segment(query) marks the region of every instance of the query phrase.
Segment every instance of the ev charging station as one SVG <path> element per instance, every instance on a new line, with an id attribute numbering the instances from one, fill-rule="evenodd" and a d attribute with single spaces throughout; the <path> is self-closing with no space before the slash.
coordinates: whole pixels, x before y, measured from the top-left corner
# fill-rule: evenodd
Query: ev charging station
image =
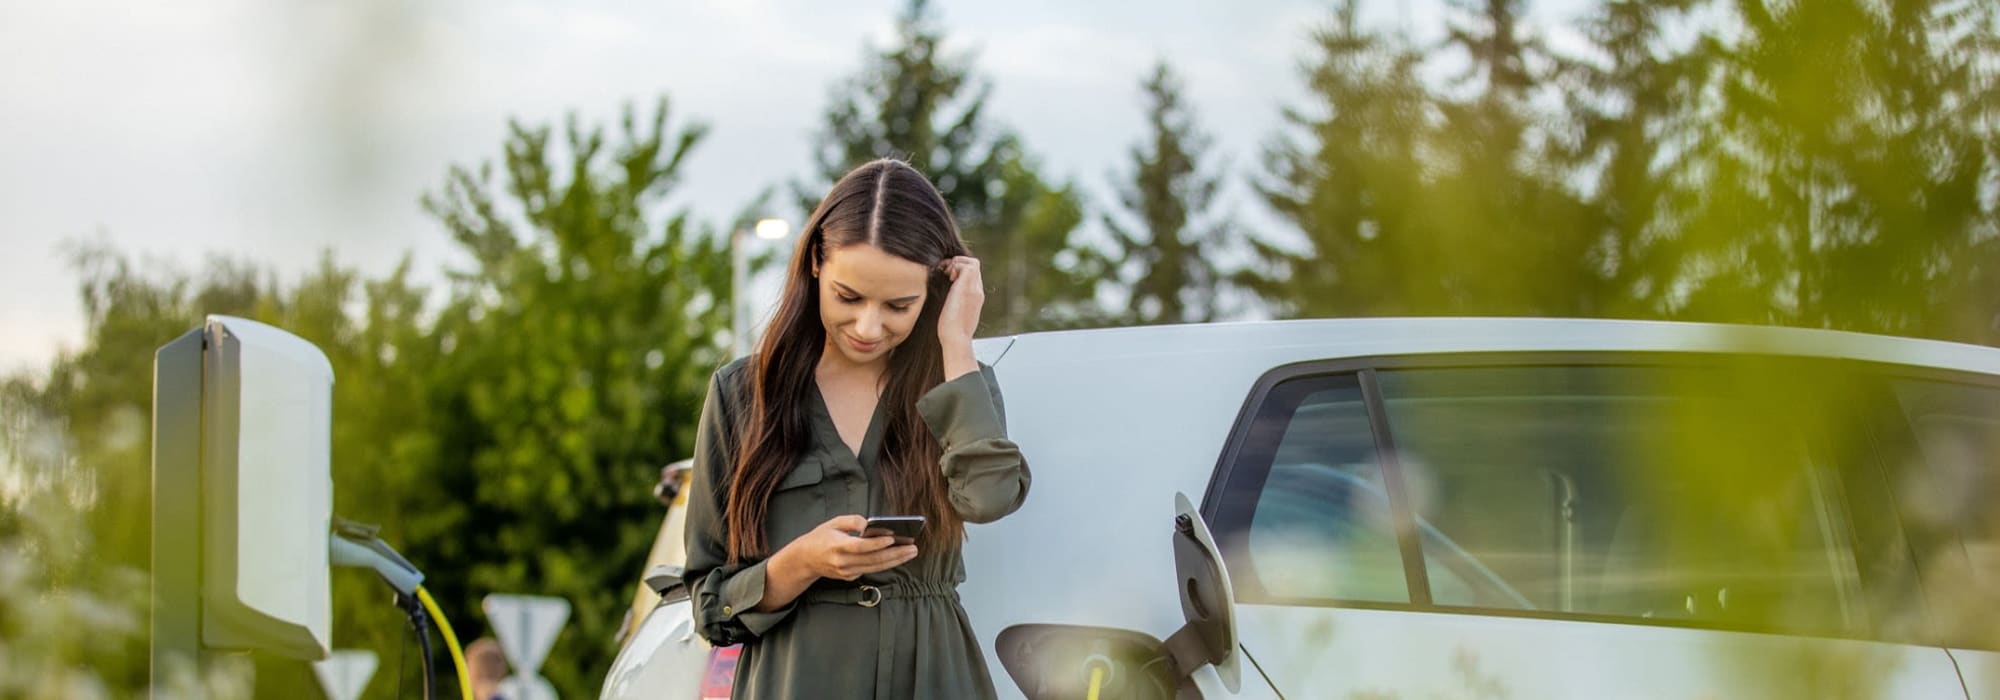
<path id="1" fill-rule="evenodd" d="M 328 536 L 332 517 L 330 450 L 332 369 L 323 352 L 303 339 L 262 323 L 211 315 L 204 324 L 158 349 L 155 362 L 153 460 L 151 676 L 154 689 L 167 687 L 167 673 L 176 663 L 200 673 L 214 652 L 258 652 L 308 661 L 326 659 L 330 649 L 331 613 Z"/>
<path id="2" fill-rule="evenodd" d="M 176 669 L 202 676 L 217 654 L 250 652 L 315 662 L 329 659 L 332 627 L 330 567 L 347 566 L 372 569 L 390 586 L 422 636 L 427 698 L 430 694 L 429 624 L 435 622 L 455 661 L 466 697 L 470 696 L 462 654 L 446 619 L 422 586 L 424 575 L 376 536 L 373 527 L 336 520 L 332 515 L 331 436 L 333 371 L 325 355 L 313 344 L 278 328 L 244 319 L 212 314 L 201 325 L 161 347 L 154 356 L 151 688 L 166 689 Z"/>

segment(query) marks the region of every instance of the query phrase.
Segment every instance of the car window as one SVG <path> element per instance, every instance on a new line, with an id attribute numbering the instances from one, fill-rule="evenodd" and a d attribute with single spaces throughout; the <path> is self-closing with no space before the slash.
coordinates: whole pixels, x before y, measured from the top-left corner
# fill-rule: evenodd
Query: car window
<path id="1" fill-rule="evenodd" d="M 1279 598 L 1408 602 L 1408 587 L 1382 484 L 1382 475 L 1360 390 L 1349 378 L 1319 381 L 1319 388 L 1289 387 L 1281 395 L 1298 397 L 1290 411 L 1275 411 L 1266 419 L 1281 424 L 1267 477 L 1257 497 L 1247 533 L 1247 555 L 1265 592 Z"/>
<path id="2" fill-rule="evenodd" d="M 1422 539 L 1436 605 L 1531 609 L 1596 616 L 1725 623 L 1803 631 L 1844 631 L 1858 624 L 1847 596 L 1854 587 L 1851 557 L 1843 548 L 1834 496 L 1808 455 L 1807 442 L 1774 405 L 1736 395 L 1727 375 L 1682 368 L 1538 366 L 1392 370 L 1377 373 L 1398 468 L 1420 528 L 1437 534 Z M 1436 574 L 1441 563 L 1457 566 L 1461 577 L 1492 576 L 1519 597 L 1512 601 L 1481 600 Z"/>
<path id="3" fill-rule="evenodd" d="M 1239 598 L 1313 602 L 1349 601 L 1407 603 L 1410 593 L 1367 409 L 1354 375 L 1309 377 L 1277 386 L 1255 420 L 1263 427 L 1250 431 L 1257 445 L 1251 450 L 1263 481 L 1243 507 L 1250 512 L 1247 527 L 1234 551 L 1241 555 L 1233 565 L 1238 580 L 1252 583 L 1239 590 Z M 1420 524 L 1423 537 L 1434 544 L 1427 556 L 1433 589 L 1461 600 L 1522 602 L 1499 579 L 1470 560 L 1436 529 Z"/>
<path id="4" fill-rule="evenodd" d="M 1991 507 L 2000 497 L 2000 388 L 1922 380 L 1896 380 L 1893 387 L 1908 428 L 1911 446 L 1890 451 L 1890 485 L 1919 563 L 1926 598 L 1947 642 L 1994 647 L 2000 636 L 1989 629 L 1993 610 L 2000 605 L 2000 510 Z"/>

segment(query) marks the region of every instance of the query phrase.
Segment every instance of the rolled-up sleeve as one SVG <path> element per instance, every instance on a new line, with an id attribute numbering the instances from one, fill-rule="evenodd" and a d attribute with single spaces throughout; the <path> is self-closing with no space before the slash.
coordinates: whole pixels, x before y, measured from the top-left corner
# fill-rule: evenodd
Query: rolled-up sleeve
<path id="1" fill-rule="evenodd" d="M 694 619 L 700 635 L 714 645 L 723 646 L 751 641 L 787 618 L 798 603 L 772 612 L 756 612 L 765 592 L 766 561 L 748 558 L 733 564 L 728 563 L 724 512 L 729 476 L 734 467 L 735 425 L 724 369 L 712 377 L 698 423 L 687 510 L 686 535 L 687 558 L 684 577 L 690 591 Z"/>
<path id="2" fill-rule="evenodd" d="M 941 463 L 953 507 L 963 520 L 974 523 L 992 522 L 1017 510 L 1026 498 L 1032 475 L 1017 445 L 1006 434 L 1004 403 L 991 367 L 981 363 L 979 369 L 938 385 L 918 401 L 917 410 L 943 447 Z"/>

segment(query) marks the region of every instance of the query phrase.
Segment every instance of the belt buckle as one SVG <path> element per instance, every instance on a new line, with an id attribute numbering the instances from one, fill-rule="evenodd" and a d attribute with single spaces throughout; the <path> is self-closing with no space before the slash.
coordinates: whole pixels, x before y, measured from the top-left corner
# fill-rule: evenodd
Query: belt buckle
<path id="1" fill-rule="evenodd" d="M 880 588 L 870 585 L 862 585 L 858 588 L 864 597 L 858 603 L 861 607 L 872 608 L 878 606 L 884 598 Z"/>

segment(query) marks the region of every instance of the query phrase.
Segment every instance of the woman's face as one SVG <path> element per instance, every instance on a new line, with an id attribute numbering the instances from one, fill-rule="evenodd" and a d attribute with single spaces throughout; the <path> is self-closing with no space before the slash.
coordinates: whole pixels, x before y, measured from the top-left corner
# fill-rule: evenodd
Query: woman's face
<path id="1" fill-rule="evenodd" d="M 885 359 L 889 352 L 908 337 L 925 303 L 930 270 L 925 266 L 890 254 L 873 245 L 857 244 L 829 251 L 818 272 L 819 311 L 829 342 L 847 361 L 857 364 L 869 364 Z"/>

